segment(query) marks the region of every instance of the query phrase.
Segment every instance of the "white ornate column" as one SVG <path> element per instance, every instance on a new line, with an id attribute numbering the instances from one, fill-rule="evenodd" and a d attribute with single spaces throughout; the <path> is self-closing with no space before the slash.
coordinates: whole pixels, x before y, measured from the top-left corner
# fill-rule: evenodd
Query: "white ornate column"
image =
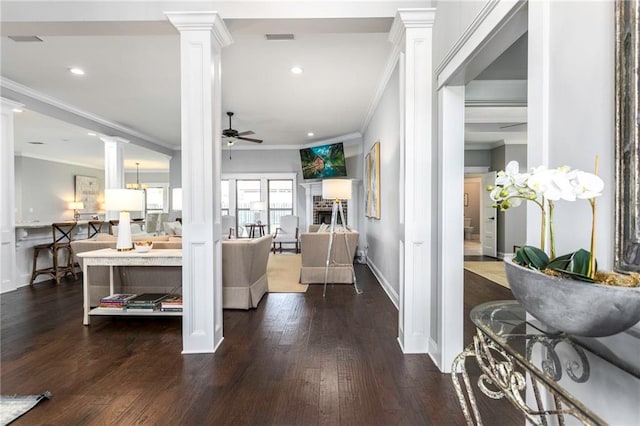
<path id="1" fill-rule="evenodd" d="M 231 36 L 217 12 L 167 12 L 167 17 L 180 32 L 181 54 L 181 106 L 182 128 L 182 184 L 183 206 L 182 214 L 183 234 L 183 353 L 201 353 L 214 352 L 223 339 L 222 305 L 220 197 L 221 183 L 221 50 L 232 42 Z"/>
<path id="2" fill-rule="evenodd" d="M 120 137 L 100 136 L 100 138 L 104 143 L 105 148 L 104 152 L 105 168 L 105 189 L 111 189 L 124 188 L 125 182 L 124 157 L 124 147 L 129 141 Z M 118 219 L 120 212 L 110 211 L 105 211 L 105 220 Z"/>
<path id="3" fill-rule="evenodd" d="M 3 205 L 0 211 L 0 293 L 16 289 L 15 220 L 15 180 L 14 157 L 14 108 L 18 108 L 23 105 L 4 98 L 0 98 L 1 105 L 0 166 L 0 199 Z"/>
<path id="4" fill-rule="evenodd" d="M 404 353 L 427 353 L 431 331 L 431 312 L 436 309 L 432 302 L 432 287 L 435 283 L 436 263 L 433 258 L 433 245 L 436 240 L 432 225 L 436 218 L 433 200 L 436 164 L 433 157 L 434 143 L 432 136 L 432 102 L 433 98 L 432 75 L 432 28 L 435 17 L 435 9 L 400 9 L 392 25 L 389 38 L 395 48 L 400 50 L 400 127 L 401 151 L 400 216 L 402 222 L 400 228 L 400 268 L 399 277 L 400 289 L 399 334 L 398 339 Z"/>

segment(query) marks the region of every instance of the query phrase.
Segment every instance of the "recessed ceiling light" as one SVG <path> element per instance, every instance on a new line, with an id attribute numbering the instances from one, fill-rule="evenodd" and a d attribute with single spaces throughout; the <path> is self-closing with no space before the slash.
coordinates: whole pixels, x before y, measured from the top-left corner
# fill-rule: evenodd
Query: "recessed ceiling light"
<path id="1" fill-rule="evenodd" d="M 22 109 L 18 108 L 13 108 L 12 111 L 16 113 L 22 113 L 23 111 Z"/>
<path id="2" fill-rule="evenodd" d="M 97 134 L 93 132 L 88 132 L 87 134 L 90 136 L 97 136 Z"/>
<path id="3" fill-rule="evenodd" d="M 291 68 L 291 72 L 294 74 L 301 74 L 303 72 L 302 68 L 296 66 Z"/>
<path id="4" fill-rule="evenodd" d="M 314 135 L 314 133 L 312 132 L 308 132 L 307 135 L 309 137 L 313 137 Z"/>
<path id="5" fill-rule="evenodd" d="M 72 67 L 68 70 L 73 74 L 78 75 L 83 75 L 85 74 L 84 70 L 78 67 Z"/>
<path id="6" fill-rule="evenodd" d="M 36 141 L 31 141 L 29 142 L 28 143 L 28 144 L 39 145 L 44 145 L 44 142 Z"/>

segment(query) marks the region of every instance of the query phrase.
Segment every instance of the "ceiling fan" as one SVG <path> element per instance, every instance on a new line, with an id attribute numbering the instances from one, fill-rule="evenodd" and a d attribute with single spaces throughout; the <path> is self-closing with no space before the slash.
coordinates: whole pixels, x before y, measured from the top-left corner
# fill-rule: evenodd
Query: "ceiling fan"
<path id="1" fill-rule="evenodd" d="M 251 135 L 256 132 L 250 131 L 239 132 L 232 128 L 231 122 L 232 116 L 235 114 L 232 112 L 227 112 L 229 119 L 229 128 L 222 131 L 223 138 L 227 138 L 227 145 L 231 146 L 237 140 L 242 140 L 255 143 L 261 143 L 264 141 L 260 139 L 249 138 L 245 136 Z"/>

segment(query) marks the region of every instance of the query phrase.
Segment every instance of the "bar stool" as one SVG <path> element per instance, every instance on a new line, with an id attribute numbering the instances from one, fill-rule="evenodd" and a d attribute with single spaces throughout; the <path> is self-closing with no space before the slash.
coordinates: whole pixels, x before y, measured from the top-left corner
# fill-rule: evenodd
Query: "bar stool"
<path id="1" fill-rule="evenodd" d="M 90 239 L 100 232 L 102 232 L 102 228 L 107 225 L 107 223 L 103 221 L 89 221 L 88 224 L 88 239 Z"/>
<path id="2" fill-rule="evenodd" d="M 52 243 L 41 244 L 34 246 L 33 263 L 33 270 L 30 282 L 32 286 L 36 277 L 41 274 L 47 274 L 52 276 L 55 280 L 57 284 L 60 284 L 60 279 L 70 273 L 77 279 L 77 275 L 74 269 L 73 258 L 73 252 L 70 244 L 73 238 L 72 233 L 76 226 L 76 222 L 61 222 L 57 223 L 52 223 Z M 40 252 L 44 250 L 51 253 L 53 260 L 53 266 L 41 269 L 37 269 L 37 260 Z M 63 266 L 58 264 L 58 256 L 59 250 L 67 250 L 67 256 L 66 262 Z"/>

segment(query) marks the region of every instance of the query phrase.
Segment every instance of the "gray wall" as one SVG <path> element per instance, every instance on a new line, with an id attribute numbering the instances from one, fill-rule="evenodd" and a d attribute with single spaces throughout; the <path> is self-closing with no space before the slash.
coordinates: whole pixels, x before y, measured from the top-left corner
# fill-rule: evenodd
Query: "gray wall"
<path id="1" fill-rule="evenodd" d="M 490 166 L 491 164 L 492 155 L 491 150 L 465 150 L 464 155 L 464 163 L 465 167 L 479 167 Z"/>
<path id="2" fill-rule="evenodd" d="M 30 221 L 51 222 L 61 220 L 68 220 L 73 219 L 73 211 L 67 208 L 68 203 L 74 200 L 75 190 L 75 175 L 97 177 L 99 188 L 102 196 L 104 188 L 104 171 L 85 167 L 54 162 L 26 157 L 15 156 L 16 193 L 15 197 L 16 207 L 16 222 Z"/>
<path id="3" fill-rule="evenodd" d="M 400 195 L 400 166 L 399 77 L 397 65 L 373 116 L 364 134 L 363 157 L 371 148 L 376 141 L 380 141 L 380 148 L 381 218 L 378 220 L 364 217 L 364 203 L 362 203 L 363 220 L 366 225 L 366 242 L 369 260 L 384 285 L 390 286 L 392 290 L 399 294 L 399 251 Z"/>

